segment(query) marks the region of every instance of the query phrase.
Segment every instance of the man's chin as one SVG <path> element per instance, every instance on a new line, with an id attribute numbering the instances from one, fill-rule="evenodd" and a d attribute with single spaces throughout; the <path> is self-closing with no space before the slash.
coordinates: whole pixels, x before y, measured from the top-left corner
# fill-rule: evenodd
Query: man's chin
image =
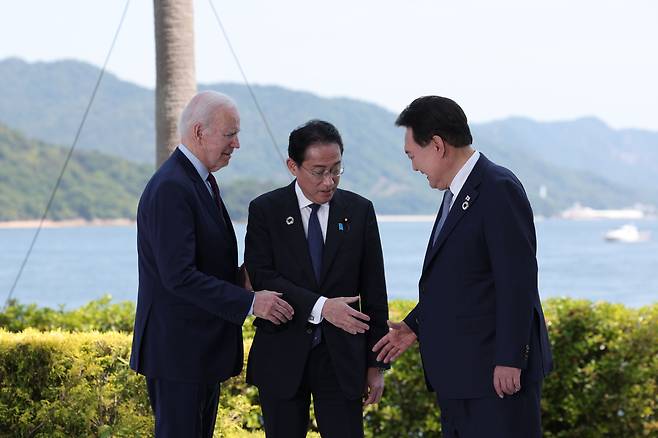
<path id="1" fill-rule="evenodd" d="M 317 197 L 320 204 L 324 204 L 332 200 L 335 191 L 330 191 L 332 192 L 322 192 L 318 193 Z"/>

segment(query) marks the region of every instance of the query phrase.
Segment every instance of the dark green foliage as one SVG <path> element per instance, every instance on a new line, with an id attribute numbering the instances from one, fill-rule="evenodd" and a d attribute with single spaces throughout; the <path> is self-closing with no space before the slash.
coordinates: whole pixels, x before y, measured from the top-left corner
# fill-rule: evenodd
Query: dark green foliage
<path id="1" fill-rule="evenodd" d="M 288 135 L 292 129 L 312 118 L 323 118 L 335 124 L 342 133 L 345 146 L 345 173 L 341 183 L 343 188 L 356 191 L 372 200 L 378 214 L 429 214 L 438 211 L 441 195 L 428 188 L 425 177 L 411 171 L 409 162 L 402 150 L 403 130 L 394 126 L 395 113 L 373 104 L 347 98 L 327 98 L 274 86 L 254 86 L 253 90 L 267 118 L 275 140 L 273 144 L 247 88 L 238 84 L 200 84 L 199 89 L 215 89 L 235 97 L 241 112 L 241 147 L 229 167 L 219 172 L 220 184 L 246 178 L 277 186 L 291 180 L 277 150 L 286 157 Z M 658 202 L 658 190 L 653 183 L 655 179 L 658 137 L 655 133 L 629 130 L 615 131 L 597 120 L 587 119 L 561 123 L 541 123 L 518 118 L 473 125 L 474 146 L 496 162 L 509 168 L 521 178 L 536 214 L 551 215 L 577 202 L 599 208 L 625 207 L 637 202 L 649 204 Z M 28 63 L 14 58 L 0 61 L 0 121 L 33 137 L 52 143 L 67 145 L 71 142 L 98 74 L 98 68 L 75 61 Z M 106 72 L 79 143 L 80 150 L 94 150 L 142 163 L 153 163 L 155 153 L 153 91 L 120 80 Z M 628 181 L 638 181 L 641 191 L 629 185 Z M 538 195 L 543 186 L 547 192 L 545 198 Z M 85 199 L 78 209 L 84 212 Z"/>
<path id="2" fill-rule="evenodd" d="M 637 309 L 629 309 L 619 304 L 599 303 L 594 305 L 584 300 L 557 299 L 551 301 L 546 313 L 552 343 L 556 369 L 544 386 L 543 404 L 545 436 L 549 438 L 577 437 L 581 438 L 658 436 L 658 304 Z"/>
<path id="3" fill-rule="evenodd" d="M 129 301 L 118 303 L 111 303 L 112 298 L 109 294 L 99 299 L 92 301 L 77 309 L 66 311 L 62 309 L 53 309 L 45 307 L 38 307 L 34 304 L 27 305 L 11 300 L 7 307 L 0 313 L 0 328 L 13 332 L 17 332 L 32 328 L 40 331 L 59 330 L 75 332 L 88 331 L 105 331 L 132 332 L 134 323 L 135 307 L 134 303 Z"/>
<path id="4" fill-rule="evenodd" d="M 47 219 L 57 220 L 82 218 L 88 220 L 96 219 L 135 218 L 139 197 L 153 170 L 151 166 L 138 164 L 92 151 L 75 151 L 54 200 Z M 68 152 L 66 149 L 27 139 L 20 134 L 0 125 L 0 221 L 34 219 L 41 217 Z M 244 220 L 247 216 L 248 203 L 255 197 L 280 185 L 253 175 L 226 183 L 219 172 L 222 195 L 234 220 Z"/>
<path id="5" fill-rule="evenodd" d="M 658 304 L 637 309 L 626 308 L 620 305 L 565 299 L 547 301 L 545 308 L 557 368 L 545 382 L 542 401 L 544 436 L 551 438 L 638 437 L 658 437 L 658 418 L 656 412 L 658 401 Z M 0 330 L 0 437 L 66 437 L 70 436 L 123 437 L 150 436 L 152 428 L 152 420 L 143 378 L 130 371 L 127 364 L 131 338 L 129 333 L 76 333 L 27 331 L 22 333 L 10 333 Z M 440 421 L 433 394 L 426 391 L 416 347 L 402 356 L 387 374 L 384 398 L 378 406 L 367 408 L 365 414 L 366 436 L 370 438 L 440 437 Z M 70 313 L 15 305 L 0 316 L 2 326 L 12 328 L 11 316 L 35 322 L 38 328 L 75 330 L 132 325 L 132 304 L 112 305 L 106 297 Z M 216 436 L 237 437 L 263 436 L 256 388 L 246 386 L 243 374 L 223 384 Z M 399 321 L 414 304 L 405 300 L 391 303 L 391 318 Z M 250 323 L 244 329 L 245 351 L 249 350 L 254 331 Z M 108 323 L 109 313 L 118 314 L 115 323 Z"/>
<path id="6" fill-rule="evenodd" d="M 140 165 L 92 151 L 75 151 L 46 218 L 56 220 L 77 218 L 90 219 L 134 218 L 138 199 L 152 170 L 150 166 Z M 27 139 L 21 135 L 0 125 L 0 221 L 9 220 L 35 219 L 41 217 L 66 158 L 68 150 Z"/>

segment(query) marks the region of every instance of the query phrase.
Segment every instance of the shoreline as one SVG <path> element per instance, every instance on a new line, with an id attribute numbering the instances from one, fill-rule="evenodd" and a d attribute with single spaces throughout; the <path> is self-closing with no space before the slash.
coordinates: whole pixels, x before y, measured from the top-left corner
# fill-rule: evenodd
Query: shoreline
<path id="1" fill-rule="evenodd" d="M 43 228 L 49 228 L 94 227 L 119 227 L 134 226 L 136 221 L 128 218 L 108 219 L 98 219 L 88 220 L 79 218 L 59 221 L 47 220 L 43 221 Z M 413 222 L 417 223 L 426 222 L 435 222 L 436 215 L 377 215 L 377 220 L 379 223 L 390 222 Z M 33 229 L 39 226 L 40 220 L 37 219 L 33 220 L 0 221 L 0 229 Z M 535 216 L 535 222 L 553 219 L 558 219 L 570 221 L 593 221 L 610 220 L 605 218 L 570 219 L 553 216 L 548 217 L 540 216 Z M 636 220 L 638 222 L 649 220 L 656 219 L 656 216 L 648 215 Z M 242 220 L 234 220 L 233 224 L 246 224 L 246 219 Z"/>
<path id="2" fill-rule="evenodd" d="M 112 219 L 98 219 L 88 220 L 80 218 L 78 219 L 71 219 L 58 221 L 50 220 L 44 220 L 43 224 L 43 228 L 57 228 L 80 227 L 94 226 L 98 227 L 105 226 L 130 226 L 135 224 L 134 220 L 126 218 Z M 40 220 L 18 220 L 16 221 L 0 221 L 0 229 L 13 229 L 36 228 L 40 225 Z"/>

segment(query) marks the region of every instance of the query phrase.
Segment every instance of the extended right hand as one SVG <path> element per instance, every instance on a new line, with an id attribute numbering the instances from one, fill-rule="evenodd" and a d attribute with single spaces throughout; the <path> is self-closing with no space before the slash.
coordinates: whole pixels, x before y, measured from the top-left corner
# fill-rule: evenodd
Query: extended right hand
<path id="1" fill-rule="evenodd" d="M 350 307 L 349 303 L 358 302 L 359 296 L 353 297 L 340 297 L 327 299 L 322 308 L 322 316 L 332 324 L 351 334 L 363 333 L 370 328 L 364 321 L 369 321 L 370 317 Z"/>
<path id="2" fill-rule="evenodd" d="M 294 312 L 293 308 L 284 300 L 280 298 L 283 294 L 276 292 L 265 290 L 261 291 L 255 292 L 255 297 L 253 305 L 253 313 L 256 317 L 268 320 L 277 325 L 284 323 L 292 319 Z"/>
<path id="3" fill-rule="evenodd" d="M 417 337 L 405 322 L 396 322 L 388 321 L 389 333 L 380 339 L 374 346 L 372 351 L 378 353 L 376 360 L 381 362 L 388 363 L 396 359 L 416 341 Z"/>

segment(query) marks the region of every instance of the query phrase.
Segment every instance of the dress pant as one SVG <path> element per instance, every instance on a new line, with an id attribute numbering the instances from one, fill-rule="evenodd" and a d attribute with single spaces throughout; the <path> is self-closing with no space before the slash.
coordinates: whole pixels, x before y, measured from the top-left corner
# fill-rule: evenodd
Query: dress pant
<path id="1" fill-rule="evenodd" d="M 476 399 L 445 399 L 437 398 L 441 413 L 442 437 L 447 438 L 541 438 L 541 416 L 540 412 L 541 382 L 526 382 L 518 393 L 511 395 L 506 395 L 502 400 L 498 396 Z"/>
<path id="2" fill-rule="evenodd" d="M 147 377 L 147 386 L 149 397 L 155 418 L 155 438 L 212 438 L 217 414 L 220 389 L 219 383 L 214 384 L 196 383 L 185 383 Z"/>
<path id="3" fill-rule="evenodd" d="M 302 438 L 306 436 L 309 426 L 309 411 L 311 396 L 314 404 L 314 410 L 321 438 L 363 438 L 363 412 L 362 399 L 351 400 L 345 397 L 339 385 L 326 343 L 323 341 L 312 349 L 307 360 L 301 384 L 296 394 L 291 399 L 281 399 L 260 389 L 259 396 L 263 414 L 266 438 Z"/>

